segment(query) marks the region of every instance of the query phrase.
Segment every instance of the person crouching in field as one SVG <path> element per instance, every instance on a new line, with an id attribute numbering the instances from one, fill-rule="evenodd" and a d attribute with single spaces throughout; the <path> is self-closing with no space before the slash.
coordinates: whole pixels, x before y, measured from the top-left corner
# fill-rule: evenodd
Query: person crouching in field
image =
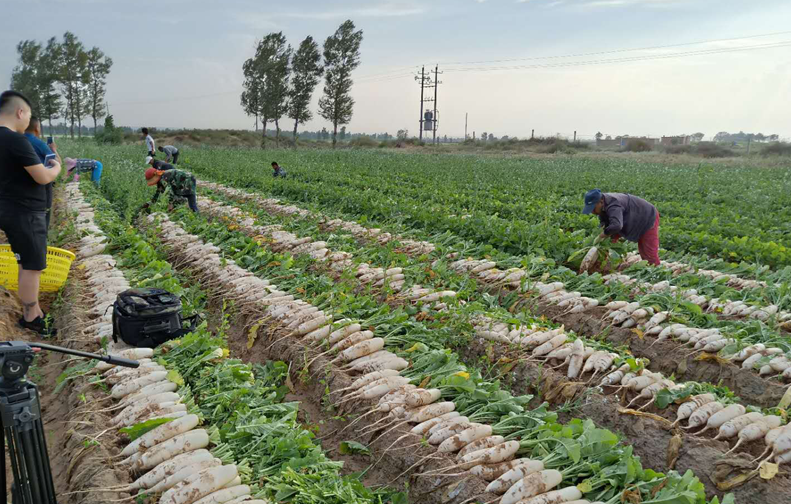
<path id="1" fill-rule="evenodd" d="M 271 165 L 274 171 L 273 173 L 273 177 L 281 177 L 285 178 L 286 176 L 286 171 L 281 167 L 280 167 L 278 163 L 273 161 Z"/>
<path id="2" fill-rule="evenodd" d="M 158 170 L 152 167 L 146 170 L 145 176 L 148 186 L 152 186 L 156 185 L 157 189 L 151 202 L 144 205 L 144 208 L 149 208 L 151 204 L 156 203 L 161 193 L 164 192 L 166 185 L 171 189 L 169 210 L 176 205 L 187 202 L 189 207 L 193 212 L 198 213 L 197 199 L 196 180 L 193 175 L 185 171 L 177 169 L 165 170 Z"/>
<path id="3" fill-rule="evenodd" d="M 661 265 L 658 253 L 659 247 L 659 235 L 660 215 L 655 206 L 643 199 L 633 195 L 622 193 L 603 193 L 598 188 L 587 192 L 585 196 L 583 214 L 594 214 L 599 216 L 601 226 L 604 230 L 600 237 L 610 237 L 614 243 L 622 237 L 627 240 L 638 243 L 638 248 L 641 258 L 656 266 Z"/>
<path id="4" fill-rule="evenodd" d="M 104 164 L 96 160 L 90 159 L 81 159 L 65 158 L 64 161 L 69 175 L 74 174 L 73 181 L 78 182 L 81 173 L 91 173 L 91 180 L 97 187 L 99 186 Z"/>

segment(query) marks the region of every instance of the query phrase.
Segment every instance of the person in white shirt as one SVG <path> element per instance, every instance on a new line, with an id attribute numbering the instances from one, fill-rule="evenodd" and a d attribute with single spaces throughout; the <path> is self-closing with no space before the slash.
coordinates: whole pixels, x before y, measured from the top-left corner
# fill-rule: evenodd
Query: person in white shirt
<path id="1" fill-rule="evenodd" d="M 148 151 L 147 156 L 155 157 L 156 148 L 155 147 L 155 142 L 153 138 L 149 133 L 149 129 L 144 127 L 141 131 L 145 135 L 145 140 L 147 151 Z"/>

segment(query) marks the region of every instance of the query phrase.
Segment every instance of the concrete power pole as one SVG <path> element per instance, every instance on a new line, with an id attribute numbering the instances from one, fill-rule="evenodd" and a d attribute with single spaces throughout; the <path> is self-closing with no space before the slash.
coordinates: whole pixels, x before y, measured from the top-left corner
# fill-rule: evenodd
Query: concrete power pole
<path id="1" fill-rule="evenodd" d="M 438 88 L 441 83 L 438 79 L 439 72 L 438 69 L 438 65 L 436 65 L 434 75 L 434 104 L 433 127 L 433 144 L 437 143 L 436 139 L 436 135 L 438 127 L 437 99 Z"/>
<path id="2" fill-rule="evenodd" d="M 422 142 L 423 132 L 423 120 L 424 100 L 425 78 L 425 67 L 422 67 L 420 77 L 419 77 L 421 89 L 420 106 L 419 131 L 419 138 Z"/>
<path id="3" fill-rule="evenodd" d="M 468 137 L 468 113 L 465 113 L 465 134 L 464 139 L 465 141 Z"/>

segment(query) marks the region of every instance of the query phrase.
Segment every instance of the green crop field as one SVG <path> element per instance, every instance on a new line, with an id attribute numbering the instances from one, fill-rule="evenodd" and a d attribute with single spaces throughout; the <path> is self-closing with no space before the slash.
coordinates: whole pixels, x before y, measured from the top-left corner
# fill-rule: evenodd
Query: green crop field
<path id="1" fill-rule="evenodd" d="M 244 367 L 240 380 L 254 379 L 278 392 L 267 398 L 252 395 L 239 415 L 230 414 L 228 397 L 242 386 L 228 374 L 211 393 L 204 389 L 221 371 L 190 372 L 193 357 L 176 347 L 159 361 L 174 366 L 194 390 L 194 403 L 219 430 L 212 439 L 228 462 L 245 468 L 241 481 L 272 502 L 488 502 L 663 503 L 788 502 L 791 480 L 780 465 L 791 461 L 791 441 L 785 428 L 791 378 L 791 250 L 788 170 L 772 164 L 665 163 L 658 157 L 564 155 L 520 157 L 382 150 L 285 150 L 185 148 L 178 167 L 197 176 L 199 214 L 179 205 L 169 209 L 167 196 L 145 210 L 155 190 L 144 181 L 143 151 L 137 146 L 110 147 L 63 141 L 60 150 L 68 155 L 98 159 L 105 165 L 99 189 L 86 180 L 68 187 L 88 200 L 109 240 L 105 251 L 119 258 L 119 267 L 135 268 L 134 278 L 180 293 L 192 311 L 207 314 L 206 335 L 239 365 L 267 361 L 267 369 Z M 583 193 L 593 187 L 638 195 L 655 204 L 660 213 L 661 266 L 650 266 L 634 255 L 635 244 L 598 245 L 609 264 L 581 274 L 579 264 L 598 234 L 598 218 L 581 215 Z M 298 430 L 285 447 L 273 442 L 277 419 Z M 272 178 L 272 160 L 287 169 L 288 178 Z M 283 373 L 293 403 L 281 403 Z M 443 429 L 422 422 L 444 414 Z M 273 360 L 287 361 L 289 371 L 274 367 Z M 519 501 L 551 490 L 560 493 Z M 328 497 L 318 498 L 324 480 Z"/>

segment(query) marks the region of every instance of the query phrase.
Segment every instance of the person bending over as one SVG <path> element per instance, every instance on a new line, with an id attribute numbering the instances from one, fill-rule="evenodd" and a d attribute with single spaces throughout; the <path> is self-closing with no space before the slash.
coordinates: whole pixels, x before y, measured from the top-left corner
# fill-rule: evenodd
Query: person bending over
<path id="1" fill-rule="evenodd" d="M 174 165 L 178 163 L 179 151 L 177 148 L 171 145 L 163 146 L 159 146 L 158 149 L 161 152 L 165 153 L 166 157 L 166 161 Z"/>
<path id="2" fill-rule="evenodd" d="M 97 187 L 99 186 L 104 164 L 96 160 L 90 159 L 79 159 L 65 158 L 64 162 L 66 166 L 68 175 L 74 173 L 73 181 L 78 182 L 81 173 L 91 173 L 91 179 Z"/>
<path id="3" fill-rule="evenodd" d="M 147 209 L 152 204 L 156 203 L 161 193 L 164 192 L 166 186 L 170 188 L 171 192 L 170 197 L 170 209 L 179 204 L 187 202 L 189 207 L 193 212 L 198 213 L 196 184 L 196 180 L 194 176 L 188 172 L 178 169 L 174 169 L 165 171 L 156 169 L 152 167 L 146 170 L 145 177 L 149 186 L 158 186 L 151 202 L 143 206 Z"/>
<path id="4" fill-rule="evenodd" d="M 594 189 L 585 194 L 583 214 L 594 214 L 599 216 L 601 226 L 604 230 L 600 237 L 611 237 L 614 242 L 622 237 L 627 240 L 638 243 L 638 248 L 641 258 L 653 265 L 659 265 L 659 233 L 660 215 L 655 206 L 643 199 L 633 195 L 622 193 L 603 193 L 598 189 Z"/>

